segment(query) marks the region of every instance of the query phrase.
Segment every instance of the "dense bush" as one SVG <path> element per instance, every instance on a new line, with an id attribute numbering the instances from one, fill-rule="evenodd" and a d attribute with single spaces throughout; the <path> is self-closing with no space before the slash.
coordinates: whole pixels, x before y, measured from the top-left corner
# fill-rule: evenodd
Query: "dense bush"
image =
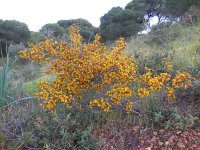
<path id="1" fill-rule="evenodd" d="M 186 24 L 189 24 L 194 25 L 198 23 L 199 21 L 200 23 L 200 4 L 196 5 L 198 6 L 192 6 L 182 17 L 182 22 Z"/>
<path id="2" fill-rule="evenodd" d="M 147 97 L 154 93 L 162 92 L 168 99 L 168 103 L 172 103 L 175 99 L 175 91 L 180 88 L 182 89 L 186 89 L 192 86 L 193 78 L 188 72 L 179 72 L 175 74 L 171 74 L 172 67 L 170 63 L 166 61 L 164 63 L 165 71 L 157 72 L 146 67 L 143 74 L 138 74 L 138 68 L 135 59 L 125 54 L 124 51 L 126 44 L 123 38 L 118 40 L 115 47 L 108 49 L 104 44 L 100 43 L 100 36 L 96 35 L 95 40 L 91 43 L 82 45 L 82 38 L 77 27 L 72 25 L 70 28 L 70 35 L 71 41 L 70 43 L 48 40 L 34 45 L 30 45 L 30 51 L 21 51 L 19 55 L 23 58 L 29 59 L 35 62 L 42 62 L 50 65 L 45 72 L 50 75 L 56 75 L 56 79 L 51 82 L 41 82 L 39 85 L 39 91 L 36 96 L 44 101 L 40 104 L 45 109 L 55 112 L 56 110 L 56 106 L 62 103 L 69 109 L 76 107 L 76 108 L 80 109 L 99 107 L 106 112 L 117 110 L 133 111 L 134 107 L 140 103 L 140 99 Z"/>
<path id="3" fill-rule="evenodd" d="M 53 115 L 48 112 L 44 112 L 37 104 L 34 100 L 29 100 L 28 102 L 24 102 L 21 104 L 16 105 L 7 107 L 2 110 L 0 115 L 1 119 L 0 122 L 0 143 L 1 149 L 60 149 L 58 150 L 67 149 L 79 149 L 84 150 L 95 149 L 99 149 L 103 142 L 103 141 L 95 139 L 92 135 L 93 130 L 99 126 L 101 122 L 102 113 L 93 113 L 87 110 L 83 111 L 69 111 L 64 108 L 60 108 L 56 115 Z"/>

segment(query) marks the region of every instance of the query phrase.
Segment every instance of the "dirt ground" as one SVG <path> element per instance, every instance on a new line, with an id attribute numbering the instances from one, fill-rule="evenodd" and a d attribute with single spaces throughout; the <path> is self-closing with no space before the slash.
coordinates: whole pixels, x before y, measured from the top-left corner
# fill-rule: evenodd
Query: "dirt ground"
<path id="1" fill-rule="evenodd" d="M 185 129 L 183 130 L 175 129 L 171 130 L 161 129 L 152 129 L 135 126 L 124 131 L 124 134 L 123 132 L 125 138 L 121 138 L 120 133 L 112 133 L 107 131 L 107 132 L 102 129 L 98 131 L 94 132 L 94 135 L 98 137 L 102 137 L 106 138 L 106 140 L 103 145 L 102 150 L 200 150 L 200 120 L 197 120 L 193 126 L 189 126 Z"/>

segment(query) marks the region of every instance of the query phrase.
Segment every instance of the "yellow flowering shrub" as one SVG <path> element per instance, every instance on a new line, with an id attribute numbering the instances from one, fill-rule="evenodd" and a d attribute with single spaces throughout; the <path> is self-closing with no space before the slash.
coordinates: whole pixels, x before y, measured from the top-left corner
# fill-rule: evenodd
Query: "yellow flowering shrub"
<path id="1" fill-rule="evenodd" d="M 172 83 L 173 87 L 178 88 L 182 88 L 186 89 L 192 86 L 192 82 L 194 79 L 190 74 L 186 72 L 184 72 L 180 73 L 176 74 L 176 75 L 172 81 Z"/>
<path id="2" fill-rule="evenodd" d="M 167 87 L 165 91 L 166 95 L 167 93 L 168 101 L 169 103 L 173 102 L 175 98 L 174 91 L 175 90 L 171 87 Z"/>
<path id="3" fill-rule="evenodd" d="M 86 107 L 94 108 L 97 107 L 101 108 L 103 111 L 108 112 L 119 106 L 127 111 L 132 111 L 134 102 L 133 95 L 137 95 L 138 99 L 146 97 L 150 95 L 153 90 L 158 92 L 165 90 L 166 95 L 170 100 L 175 99 L 174 94 L 174 88 L 182 87 L 186 89 L 192 85 L 191 76 L 187 73 L 177 74 L 174 78 L 168 73 L 163 73 L 157 74 L 150 69 L 145 69 L 148 71 L 144 74 L 140 76 L 137 72 L 138 68 L 134 58 L 125 54 L 124 50 L 126 46 L 125 40 L 122 38 L 116 41 L 116 46 L 112 48 L 108 49 L 105 45 L 100 42 L 100 35 L 96 34 L 94 41 L 88 44 L 82 42 L 82 37 L 79 33 L 79 28 L 75 25 L 70 27 L 69 31 L 71 42 L 59 41 L 55 41 L 48 39 L 39 43 L 34 45 L 32 44 L 29 45 L 29 50 L 24 50 L 20 51 L 20 57 L 31 60 L 35 62 L 47 64 L 46 74 L 55 76 L 55 79 L 51 82 L 40 82 L 36 96 L 43 101 L 40 105 L 46 110 L 55 111 L 58 104 L 64 104 L 69 109 L 75 107 L 79 109 Z M 84 98 L 91 90 L 96 92 L 90 98 L 86 99 Z M 168 70 L 173 69 L 169 65 Z"/>
<path id="4" fill-rule="evenodd" d="M 138 88 L 138 92 L 137 90 L 139 96 L 142 97 L 140 98 L 146 97 L 150 95 L 150 92 L 145 88 Z"/>

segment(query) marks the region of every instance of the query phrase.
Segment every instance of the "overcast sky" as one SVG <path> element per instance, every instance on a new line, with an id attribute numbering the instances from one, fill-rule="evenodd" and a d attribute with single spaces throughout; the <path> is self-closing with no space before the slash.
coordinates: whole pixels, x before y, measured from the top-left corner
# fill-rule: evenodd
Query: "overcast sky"
<path id="1" fill-rule="evenodd" d="M 95 26 L 98 27 L 100 23 L 100 17 L 104 15 L 106 13 L 113 7 L 119 6 L 124 7 L 132 0 L 1 0 L 0 17 L 0 19 L 7 20 L 11 20 L 13 19 L 22 22 L 26 23 L 31 31 L 38 31 L 41 27 L 47 23 L 56 23 L 58 20 L 83 18 L 86 19 Z"/>

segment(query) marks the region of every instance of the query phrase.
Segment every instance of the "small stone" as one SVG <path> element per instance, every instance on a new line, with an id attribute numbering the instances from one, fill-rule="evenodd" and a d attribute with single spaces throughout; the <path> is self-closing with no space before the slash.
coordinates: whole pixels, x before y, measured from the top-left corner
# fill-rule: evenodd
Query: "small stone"
<path id="1" fill-rule="evenodd" d="M 170 139 L 174 140 L 176 138 L 173 134 L 171 137 L 170 135 Z"/>
<path id="2" fill-rule="evenodd" d="M 195 131 L 193 131 L 193 134 L 196 136 L 199 134 Z"/>
<path id="3" fill-rule="evenodd" d="M 145 140 L 142 140 L 140 142 L 142 146 L 145 142 L 143 141 Z"/>
<path id="4" fill-rule="evenodd" d="M 193 148 L 197 148 L 197 145 L 195 144 L 192 145 Z"/>
<path id="5" fill-rule="evenodd" d="M 159 146 L 163 146 L 165 144 L 162 142 L 158 142 Z"/>
<path id="6" fill-rule="evenodd" d="M 146 141 L 147 144 L 151 144 L 151 141 L 149 140 Z"/>
<path id="7" fill-rule="evenodd" d="M 164 143 L 167 145 L 169 145 L 169 142 L 167 141 Z"/>
<path id="8" fill-rule="evenodd" d="M 169 138 L 168 141 L 170 145 L 172 145 L 174 141 L 172 140 L 174 139 Z"/>
<path id="9" fill-rule="evenodd" d="M 153 137 L 151 140 L 152 143 L 155 143 L 156 141 L 157 140 Z"/>
<path id="10" fill-rule="evenodd" d="M 177 146 L 179 149 L 184 149 L 185 147 L 185 145 L 183 143 L 179 142 L 178 141 Z"/>
<path id="11" fill-rule="evenodd" d="M 177 131 L 176 134 L 178 135 L 182 133 L 182 131 Z"/>
<path id="12" fill-rule="evenodd" d="M 159 131 L 162 135 L 163 134 L 165 130 L 164 129 L 160 129 Z"/>
<path id="13" fill-rule="evenodd" d="M 155 130 L 153 133 L 154 136 L 157 136 L 157 132 Z"/>
<path id="14" fill-rule="evenodd" d="M 139 126 L 135 126 L 134 128 L 133 126 L 133 131 L 137 133 L 139 130 Z"/>
<path id="15" fill-rule="evenodd" d="M 189 132 L 185 131 L 182 133 L 186 136 L 188 136 Z"/>

